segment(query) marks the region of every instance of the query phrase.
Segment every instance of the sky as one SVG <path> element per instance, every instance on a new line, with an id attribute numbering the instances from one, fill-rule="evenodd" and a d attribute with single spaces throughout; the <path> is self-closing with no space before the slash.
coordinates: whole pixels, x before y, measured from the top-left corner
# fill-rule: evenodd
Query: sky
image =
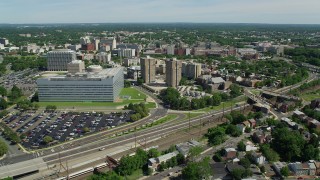
<path id="1" fill-rule="evenodd" d="M 27 23 L 116 23 L 139 22 L 183 22 L 206 23 L 259 23 L 282 24 L 320 24 L 320 0 L 0 0 L 0 23 L 10 23 L 14 24 Z"/>

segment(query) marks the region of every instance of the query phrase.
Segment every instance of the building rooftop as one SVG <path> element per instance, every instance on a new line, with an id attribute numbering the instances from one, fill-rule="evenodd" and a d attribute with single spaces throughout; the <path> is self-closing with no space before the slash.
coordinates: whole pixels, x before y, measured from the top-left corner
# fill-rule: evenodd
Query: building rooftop
<path id="1" fill-rule="evenodd" d="M 164 162 L 172 158 L 173 157 L 177 156 L 178 155 L 178 151 L 173 151 L 175 152 L 170 153 L 157 157 L 158 163 Z"/>
<path id="2" fill-rule="evenodd" d="M 77 80 L 78 81 L 100 81 L 103 79 L 113 78 L 115 74 L 117 74 L 121 69 L 122 71 L 122 67 L 118 67 L 116 68 L 112 68 L 104 69 L 98 72 L 93 72 L 77 73 L 73 75 L 69 74 L 65 75 L 61 75 L 50 77 L 46 77 L 43 79 L 47 79 L 50 81 L 73 81 Z"/>

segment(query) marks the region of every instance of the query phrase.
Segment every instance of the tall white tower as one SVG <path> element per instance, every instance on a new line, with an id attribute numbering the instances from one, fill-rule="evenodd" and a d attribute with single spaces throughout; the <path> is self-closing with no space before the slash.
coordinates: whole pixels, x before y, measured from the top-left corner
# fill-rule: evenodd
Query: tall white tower
<path id="1" fill-rule="evenodd" d="M 112 43 L 112 49 L 116 49 L 116 40 L 114 36 Z"/>

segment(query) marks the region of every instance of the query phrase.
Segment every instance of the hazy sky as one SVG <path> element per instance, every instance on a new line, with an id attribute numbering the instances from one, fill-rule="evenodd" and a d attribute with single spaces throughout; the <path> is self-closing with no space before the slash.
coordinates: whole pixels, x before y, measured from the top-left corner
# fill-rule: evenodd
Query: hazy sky
<path id="1" fill-rule="evenodd" d="M 0 0 L 0 23 L 97 23 L 120 22 L 195 22 L 252 23 L 273 23 L 296 24 L 320 24 L 320 0 Z"/>

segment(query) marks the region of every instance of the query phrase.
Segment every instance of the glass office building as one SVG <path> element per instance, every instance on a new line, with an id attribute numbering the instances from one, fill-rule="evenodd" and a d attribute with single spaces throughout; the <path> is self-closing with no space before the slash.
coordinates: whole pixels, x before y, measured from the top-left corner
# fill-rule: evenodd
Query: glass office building
<path id="1" fill-rule="evenodd" d="M 122 67 L 116 68 L 103 69 L 95 67 L 89 67 L 89 72 L 83 73 L 69 74 L 61 76 L 57 76 L 41 78 L 37 80 L 39 99 L 40 102 L 63 102 L 61 101 L 70 102 L 114 102 L 118 97 L 124 85 L 124 75 Z"/>

